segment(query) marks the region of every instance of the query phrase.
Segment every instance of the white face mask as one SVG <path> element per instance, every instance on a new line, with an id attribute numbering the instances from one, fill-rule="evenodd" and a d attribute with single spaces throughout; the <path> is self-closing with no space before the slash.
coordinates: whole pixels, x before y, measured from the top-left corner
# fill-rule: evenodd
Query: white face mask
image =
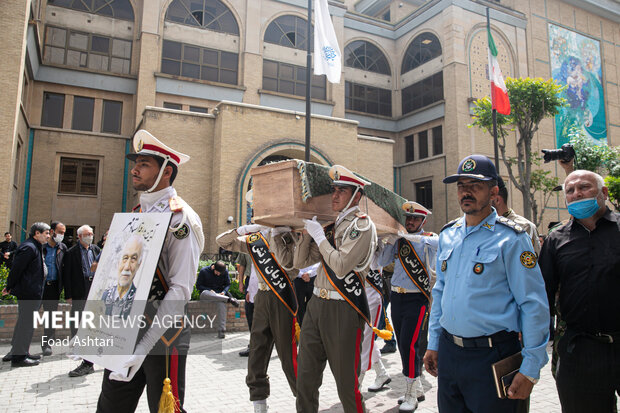
<path id="1" fill-rule="evenodd" d="M 58 243 L 62 242 L 64 238 L 64 234 L 55 234 L 53 238 L 56 243 Z"/>
<path id="2" fill-rule="evenodd" d="M 88 245 L 92 244 L 93 240 L 93 236 L 84 236 L 86 237 L 82 237 L 82 242 L 83 242 Z"/>

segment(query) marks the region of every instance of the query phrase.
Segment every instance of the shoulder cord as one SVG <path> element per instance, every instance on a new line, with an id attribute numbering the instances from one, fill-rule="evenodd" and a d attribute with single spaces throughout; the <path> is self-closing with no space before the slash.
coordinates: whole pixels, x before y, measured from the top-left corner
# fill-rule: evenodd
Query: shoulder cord
<path id="1" fill-rule="evenodd" d="M 358 217 L 356 217 L 349 225 L 346 229 L 344 233 L 343 240 L 348 236 L 352 229 L 359 231 L 366 231 L 370 229 L 372 237 L 368 252 L 367 252 L 365 257 L 361 264 L 355 267 L 353 271 L 362 271 L 368 267 L 374 255 L 374 253 L 377 247 L 377 241 L 376 228 L 374 224 L 369 218 L 368 224 L 365 228 L 361 228 L 357 225 Z"/>

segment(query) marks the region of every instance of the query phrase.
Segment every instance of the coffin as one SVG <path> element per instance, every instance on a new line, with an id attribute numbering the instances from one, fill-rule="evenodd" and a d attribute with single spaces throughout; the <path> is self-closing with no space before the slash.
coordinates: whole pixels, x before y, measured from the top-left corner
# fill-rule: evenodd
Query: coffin
<path id="1" fill-rule="evenodd" d="M 279 226 L 289 226 L 295 229 L 304 228 L 303 219 L 311 219 L 315 216 L 324 224 L 335 221 L 337 213 L 331 210 L 331 203 L 329 167 L 297 160 L 287 160 L 253 168 L 250 172 L 253 184 L 253 197 L 254 219 L 256 223 L 272 227 Z M 373 183 L 365 189 L 365 194 L 360 203 L 361 210 L 370 216 L 380 234 L 404 232 L 404 215 L 401 208 L 406 199 L 377 184 Z"/>

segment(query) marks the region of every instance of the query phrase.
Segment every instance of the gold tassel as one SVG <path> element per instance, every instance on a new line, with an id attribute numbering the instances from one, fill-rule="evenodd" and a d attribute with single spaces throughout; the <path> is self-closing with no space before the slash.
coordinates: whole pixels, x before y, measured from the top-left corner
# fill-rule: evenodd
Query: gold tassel
<path id="1" fill-rule="evenodd" d="M 180 410 L 180 406 L 178 401 L 175 397 L 172 391 L 171 381 L 169 377 L 169 347 L 166 347 L 166 377 L 163 382 L 163 387 L 161 396 L 159 402 L 158 413 L 174 413 Z"/>
<path id="2" fill-rule="evenodd" d="M 391 340 L 392 338 L 392 332 L 388 330 L 390 329 L 382 330 L 377 329 L 379 328 L 373 327 L 373 332 L 380 338 L 386 340 Z"/>
<path id="3" fill-rule="evenodd" d="M 300 337 L 300 331 L 301 329 L 299 324 L 297 320 L 295 318 L 295 337 L 296 343 L 299 343 Z"/>
<path id="4" fill-rule="evenodd" d="M 391 332 L 394 332 L 393 326 L 391 324 L 387 316 L 385 317 L 386 329 L 387 330 Z"/>
<path id="5" fill-rule="evenodd" d="M 171 384 L 171 380 L 169 378 L 165 378 L 162 393 L 159 404 L 158 413 L 176 413 L 178 405 L 177 401 L 172 392 Z"/>

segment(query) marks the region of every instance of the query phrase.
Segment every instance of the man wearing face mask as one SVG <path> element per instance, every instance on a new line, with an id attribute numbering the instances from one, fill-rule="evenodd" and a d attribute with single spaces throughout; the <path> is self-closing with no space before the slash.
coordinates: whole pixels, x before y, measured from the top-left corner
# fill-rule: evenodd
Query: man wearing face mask
<path id="1" fill-rule="evenodd" d="M 556 374 L 556 382 L 563 413 L 591 411 L 600 412 L 613 412 L 616 405 L 614 394 L 620 391 L 620 303 L 617 296 L 620 292 L 620 214 L 611 211 L 604 202 L 608 199 L 608 191 L 601 176 L 590 171 L 576 170 L 568 175 L 564 183 L 565 199 L 571 219 L 549 234 L 542 247 L 540 262 L 552 311 L 556 293 L 559 289 L 559 306 L 567 328 L 565 333 L 558 343 L 559 359 Z"/>
<path id="2" fill-rule="evenodd" d="M 43 245 L 49 240 L 49 224 L 38 222 L 32 225 L 29 232 L 29 238 L 21 244 L 15 252 L 15 257 L 2 295 L 11 294 L 18 298 L 18 316 L 13 333 L 11 350 L 3 360 L 11 360 L 11 367 L 24 367 L 35 366 L 39 364 L 40 355 L 30 355 L 29 348 L 34 331 L 33 314 L 40 308 L 44 281 L 47 275 L 47 270 L 44 260 Z"/>
<path id="3" fill-rule="evenodd" d="M 50 226 L 50 237 L 48 241 L 44 246 L 45 252 L 45 260 L 48 271 L 44 286 L 42 304 L 44 311 L 48 312 L 50 321 L 52 318 L 51 312 L 57 310 L 58 303 L 63 286 L 63 260 L 68 248 L 62 243 L 66 229 L 64 224 L 57 221 L 53 221 Z M 44 329 L 42 344 L 42 355 L 47 356 L 52 355 L 52 349 L 47 341 L 55 339 L 55 329 L 51 327 Z"/>
<path id="4" fill-rule="evenodd" d="M 80 317 L 80 313 L 84 308 L 90 289 L 95 274 L 93 265 L 100 252 L 100 248 L 93 244 L 94 233 L 91 227 L 87 225 L 83 225 L 77 229 L 78 243 L 69 249 L 65 255 L 63 280 L 65 292 L 65 297 L 68 303 L 72 303 L 72 310 L 74 317 Z M 89 361 L 83 360 L 81 364 L 75 369 L 69 372 L 69 377 L 77 377 L 86 375 L 94 372 L 93 364 Z M 71 324 L 71 331 L 72 337 L 76 334 L 78 329 L 76 324 Z"/>

